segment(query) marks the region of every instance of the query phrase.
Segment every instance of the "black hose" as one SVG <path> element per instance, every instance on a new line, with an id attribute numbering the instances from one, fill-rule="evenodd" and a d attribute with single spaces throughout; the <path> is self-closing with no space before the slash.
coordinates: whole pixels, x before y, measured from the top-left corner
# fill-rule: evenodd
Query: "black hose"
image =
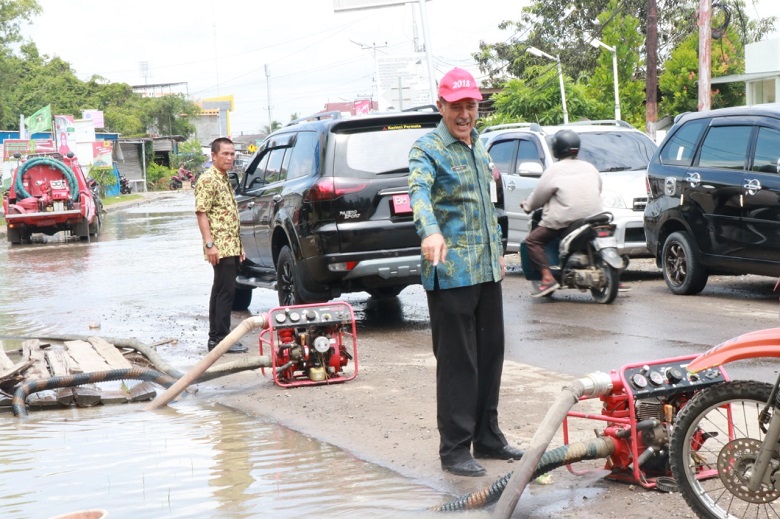
<path id="1" fill-rule="evenodd" d="M 562 446 L 544 453 L 532 475 L 533 479 L 562 466 L 586 460 L 604 458 L 613 454 L 615 450 L 614 441 L 608 437 L 602 437 L 590 441 Z M 509 472 L 497 480 L 490 486 L 465 495 L 447 503 L 430 508 L 431 511 L 457 511 L 477 509 L 497 502 L 512 476 L 513 472 Z"/>
<path id="2" fill-rule="evenodd" d="M 118 369 L 53 377 L 46 379 L 32 380 L 22 384 L 16 390 L 12 399 L 12 411 L 15 416 L 28 416 L 26 400 L 29 395 L 36 392 L 58 388 L 71 387 L 87 384 L 128 379 L 151 381 L 167 388 L 175 384 L 175 379 L 167 375 L 154 370 L 143 368 L 128 368 L 126 369 Z"/>

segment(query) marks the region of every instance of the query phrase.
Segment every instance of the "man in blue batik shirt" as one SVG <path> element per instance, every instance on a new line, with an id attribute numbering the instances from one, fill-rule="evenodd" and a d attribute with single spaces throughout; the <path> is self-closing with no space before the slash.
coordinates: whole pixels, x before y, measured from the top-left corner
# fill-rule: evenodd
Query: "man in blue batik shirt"
<path id="1" fill-rule="evenodd" d="M 443 470 L 462 476 L 482 476 L 487 471 L 473 458 L 520 459 L 522 451 L 508 444 L 498 425 L 498 406 L 504 351 L 504 332 L 501 282 L 505 272 L 501 232 L 494 207 L 496 191 L 489 157 L 474 128 L 481 94 L 473 77 L 463 69 L 455 68 L 446 74 L 440 83 L 437 103 L 442 119 L 436 129 L 419 139 L 410 150 L 409 191 L 416 229 L 421 239 L 422 265 L 422 283 L 427 295 L 433 342 L 433 351 L 437 361 L 437 422 L 440 435 L 439 454 Z"/>

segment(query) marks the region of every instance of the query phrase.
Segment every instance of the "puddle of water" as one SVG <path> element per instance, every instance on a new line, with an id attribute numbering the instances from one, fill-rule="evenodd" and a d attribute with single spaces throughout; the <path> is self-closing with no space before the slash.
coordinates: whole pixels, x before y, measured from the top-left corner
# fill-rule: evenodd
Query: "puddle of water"
<path id="1" fill-rule="evenodd" d="M 0 463 L 4 477 L 0 478 L 0 518 L 9 519 L 45 518 L 68 512 L 98 508 L 107 509 L 110 518 L 249 517 L 332 517 L 339 516 L 388 517 L 442 517 L 425 509 L 448 500 L 448 496 L 408 480 L 391 471 L 358 459 L 332 446 L 216 404 L 202 403 L 169 407 L 154 413 L 126 406 L 116 406 L 35 412 L 27 419 L 5 418 L 0 425 Z M 470 512 L 468 517 L 487 517 L 487 511 Z"/>

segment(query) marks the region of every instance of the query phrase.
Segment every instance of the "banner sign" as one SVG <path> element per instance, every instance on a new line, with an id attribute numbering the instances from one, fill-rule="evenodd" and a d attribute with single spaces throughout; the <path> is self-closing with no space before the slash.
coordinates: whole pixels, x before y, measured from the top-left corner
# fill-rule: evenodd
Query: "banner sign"
<path id="1" fill-rule="evenodd" d="M 21 159 L 25 159 L 29 155 L 39 153 L 50 153 L 55 151 L 54 143 L 52 139 L 6 139 L 3 143 L 3 161 L 7 161 L 16 160 L 14 155 L 18 153 L 21 157 Z"/>

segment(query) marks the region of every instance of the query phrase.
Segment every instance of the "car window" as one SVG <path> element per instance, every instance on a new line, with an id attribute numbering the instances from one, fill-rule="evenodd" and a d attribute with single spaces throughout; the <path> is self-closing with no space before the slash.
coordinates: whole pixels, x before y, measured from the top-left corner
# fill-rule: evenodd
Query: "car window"
<path id="1" fill-rule="evenodd" d="M 748 155 L 748 148 L 751 138 L 753 126 L 721 126 L 710 128 L 702 144 L 699 160 L 699 166 L 704 167 L 724 169 L 746 169 L 746 163 Z"/>
<path id="2" fill-rule="evenodd" d="M 600 131 L 596 132 L 585 132 L 579 133 L 581 144 L 578 158 L 591 163 L 601 172 L 609 172 L 639 170 L 646 169 L 650 159 L 655 151 L 656 145 L 650 138 L 640 132 L 618 131 Z"/>
<path id="3" fill-rule="evenodd" d="M 661 164 L 688 166 L 692 164 L 696 148 L 700 135 L 708 123 L 708 119 L 702 119 L 689 122 L 685 124 L 677 131 L 676 131 L 665 145 L 660 155 L 660 160 Z"/>
<path id="4" fill-rule="evenodd" d="M 519 141 L 519 144 L 517 156 L 518 169 L 520 164 L 526 162 L 533 162 L 543 164 L 537 147 L 533 141 L 523 139 Z"/>
<path id="5" fill-rule="evenodd" d="M 515 140 L 508 140 L 510 141 L 497 142 L 490 148 L 489 152 L 494 164 L 502 174 L 508 174 L 512 165 L 515 147 Z"/>
<path id="6" fill-rule="evenodd" d="M 284 172 L 282 165 L 285 154 L 288 148 L 278 148 L 271 151 L 264 177 L 264 183 L 267 184 L 274 183 L 284 179 L 283 171 Z"/>
<path id="7" fill-rule="evenodd" d="M 763 127 L 759 129 L 752 170 L 757 172 L 780 173 L 777 166 L 780 165 L 780 132 L 776 130 Z"/>
<path id="8" fill-rule="evenodd" d="M 315 174 L 319 168 L 320 151 L 318 134 L 314 132 L 302 132 L 298 134 L 295 146 L 292 151 L 288 169 L 287 178 L 290 179 L 308 176 Z"/>
<path id="9" fill-rule="evenodd" d="M 416 140 L 432 130 L 432 128 L 415 124 L 412 128 L 402 127 L 397 129 L 386 126 L 369 129 L 353 133 L 343 133 L 338 135 L 334 158 L 337 175 L 361 178 L 370 178 L 378 174 L 408 174 L 409 163 L 408 158 L 410 150 Z"/>
<path id="10" fill-rule="evenodd" d="M 266 153 L 258 160 L 250 165 L 245 174 L 245 190 L 251 190 L 256 189 L 262 185 L 266 167 L 270 153 Z"/>

